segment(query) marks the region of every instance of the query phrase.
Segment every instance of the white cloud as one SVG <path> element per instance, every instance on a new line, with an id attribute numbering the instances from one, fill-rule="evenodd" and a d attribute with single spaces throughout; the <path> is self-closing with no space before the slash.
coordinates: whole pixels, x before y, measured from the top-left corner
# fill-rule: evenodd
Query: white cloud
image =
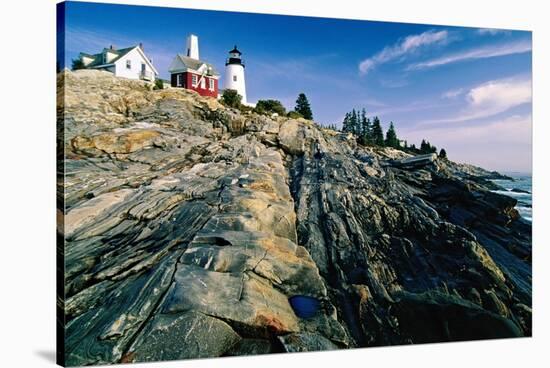
<path id="1" fill-rule="evenodd" d="M 531 79 L 526 79 L 524 80 L 505 80 L 491 81 L 470 90 L 468 97 L 472 105 L 477 108 L 482 107 L 486 108 L 491 107 L 499 111 L 503 111 L 514 106 L 531 101 Z"/>
<path id="2" fill-rule="evenodd" d="M 453 89 L 445 92 L 442 94 L 442 98 L 447 99 L 455 99 L 457 98 L 465 92 L 464 88 L 456 88 L 458 89 Z"/>
<path id="3" fill-rule="evenodd" d="M 429 31 L 416 35 L 409 35 L 395 45 L 385 47 L 384 49 L 373 56 L 362 61 L 359 65 L 359 69 L 362 74 L 366 74 L 378 65 L 397 59 L 415 51 L 422 47 L 434 44 L 442 44 L 447 42 L 448 38 L 448 33 L 445 29 L 441 31 Z"/>
<path id="4" fill-rule="evenodd" d="M 370 107 L 385 107 L 389 106 L 384 102 L 373 98 L 368 98 L 361 102 L 364 104 Z"/>
<path id="5" fill-rule="evenodd" d="M 508 34 L 512 33 L 508 30 L 491 28 L 481 28 L 477 30 L 477 33 L 481 35 L 490 35 L 492 36 L 500 34 Z"/>
<path id="6" fill-rule="evenodd" d="M 428 128 L 416 127 L 407 131 L 403 129 L 399 132 L 401 138 L 407 139 L 409 143 L 419 143 L 422 139 L 426 139 L 439 148 L 445 148 L 449 156 L 453 160 L 477 165 L 492 170 L 530 172 L 532 163 L 532 118 L 530 114 L 515 115 L 481 124 L 466 124 L 437 126 Z"/>
<path id="7" fill-rule="evenodd" d="M 431 68 L 453 63 L 469 60 L 489 58 L 509 55 L 530 52 L 532 49 L 531 42 L 527 40 L 523 40 L 517 42 L 498 45 L 487 46 L 441 57 L 422 62 L 409 65 L 405 70 L 417 70 Z"/>
<path id="8" fill-rule="evenodd" d="M 523 77 L 514 77 L 506 79 L 495 80 L 484 83 L 470 89 L 464 96 L 466 105 L 456 116 L 428 121 L 423 124 L 460 122 L 486 118 L 492 116 L 499 114 L 523 104 L 531 102 L 532 94 L 531 79 Z"/>

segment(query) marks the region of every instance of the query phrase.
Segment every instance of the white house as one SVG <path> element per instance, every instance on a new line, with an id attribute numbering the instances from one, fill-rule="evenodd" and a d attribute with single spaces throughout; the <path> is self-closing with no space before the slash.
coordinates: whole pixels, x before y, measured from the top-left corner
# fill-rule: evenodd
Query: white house
<path id="1" fill-rule="evenodd" d="M 102 52 L 95 54 L 80 53 L 79 57 L 82 62 L 84 68 L 104 70 L 111 72 L 117 76 L 132 79 L 139 79 L 154 82 L 159 73 L 153 65 L 151 60 L 145 55 L 142 44 L 122 49 L 117 49 L 112 45 L 108 48 L 104 48 Z"/>

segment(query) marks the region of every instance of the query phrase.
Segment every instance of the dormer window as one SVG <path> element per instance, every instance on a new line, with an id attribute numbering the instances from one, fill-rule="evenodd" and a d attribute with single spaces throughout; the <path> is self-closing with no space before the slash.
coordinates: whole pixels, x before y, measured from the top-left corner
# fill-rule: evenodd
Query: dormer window
<path id="1" fill-rule="evenodd" d="M 131 60 L 126 60 L 126 67 L 127 69 L 131 69 Z"/>

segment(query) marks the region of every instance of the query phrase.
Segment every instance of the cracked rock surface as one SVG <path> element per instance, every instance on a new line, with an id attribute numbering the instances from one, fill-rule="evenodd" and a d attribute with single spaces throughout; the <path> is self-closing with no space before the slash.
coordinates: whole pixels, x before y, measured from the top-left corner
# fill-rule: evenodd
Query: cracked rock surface
<path id="1" fill-rule="evenodd" d="M 310 121 L 242 114 L 189 91 L 172 89 L 152 91 L 145 83 L 116 78 L 105 72 L 85 70 L 60 74 L 58 137 L 59 250 L 64 256 L 64 282 L 59 301 L 64 317 L 66 365 L 82 365 L 318 350 L 414 343 L 526 336 L 531 336 L 531 225 L 518 217 L 514 199 L 490 192 L 495 173 L 441 159 L 413 168 L 396 167 L 392 162 L 409 156 L 401 151 L 358 146 L 353 137 L 320 128 Z M 313 318 L 299 318 L 288 301 L 292 296 L 311 296 L 321 303 Z"/>

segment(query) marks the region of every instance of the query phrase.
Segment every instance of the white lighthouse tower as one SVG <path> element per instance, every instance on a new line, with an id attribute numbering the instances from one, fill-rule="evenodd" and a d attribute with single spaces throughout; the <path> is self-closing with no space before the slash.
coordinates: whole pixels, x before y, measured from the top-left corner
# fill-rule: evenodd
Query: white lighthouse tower
<path id="1" fill-rule="evenodd" d="M 241 57 L 242 53 L 238 50 L 236 44 L 235 47 L 229 52 L 229 56 L 225 64 L 226 68 L 225 73 L 224 89 L 235 89 L 242 98 L 242 104 L 247 104 L 246 93 L 245 79 L 244 70 L 244 64 Z"/>
<path id="2" fill-rule="evenodd" d="M 196 60 L 199 60 L 199 51 L 198 38 L 195 34 L 191 34 L 187 37 L 186 48 L 186 56 Z"/>

